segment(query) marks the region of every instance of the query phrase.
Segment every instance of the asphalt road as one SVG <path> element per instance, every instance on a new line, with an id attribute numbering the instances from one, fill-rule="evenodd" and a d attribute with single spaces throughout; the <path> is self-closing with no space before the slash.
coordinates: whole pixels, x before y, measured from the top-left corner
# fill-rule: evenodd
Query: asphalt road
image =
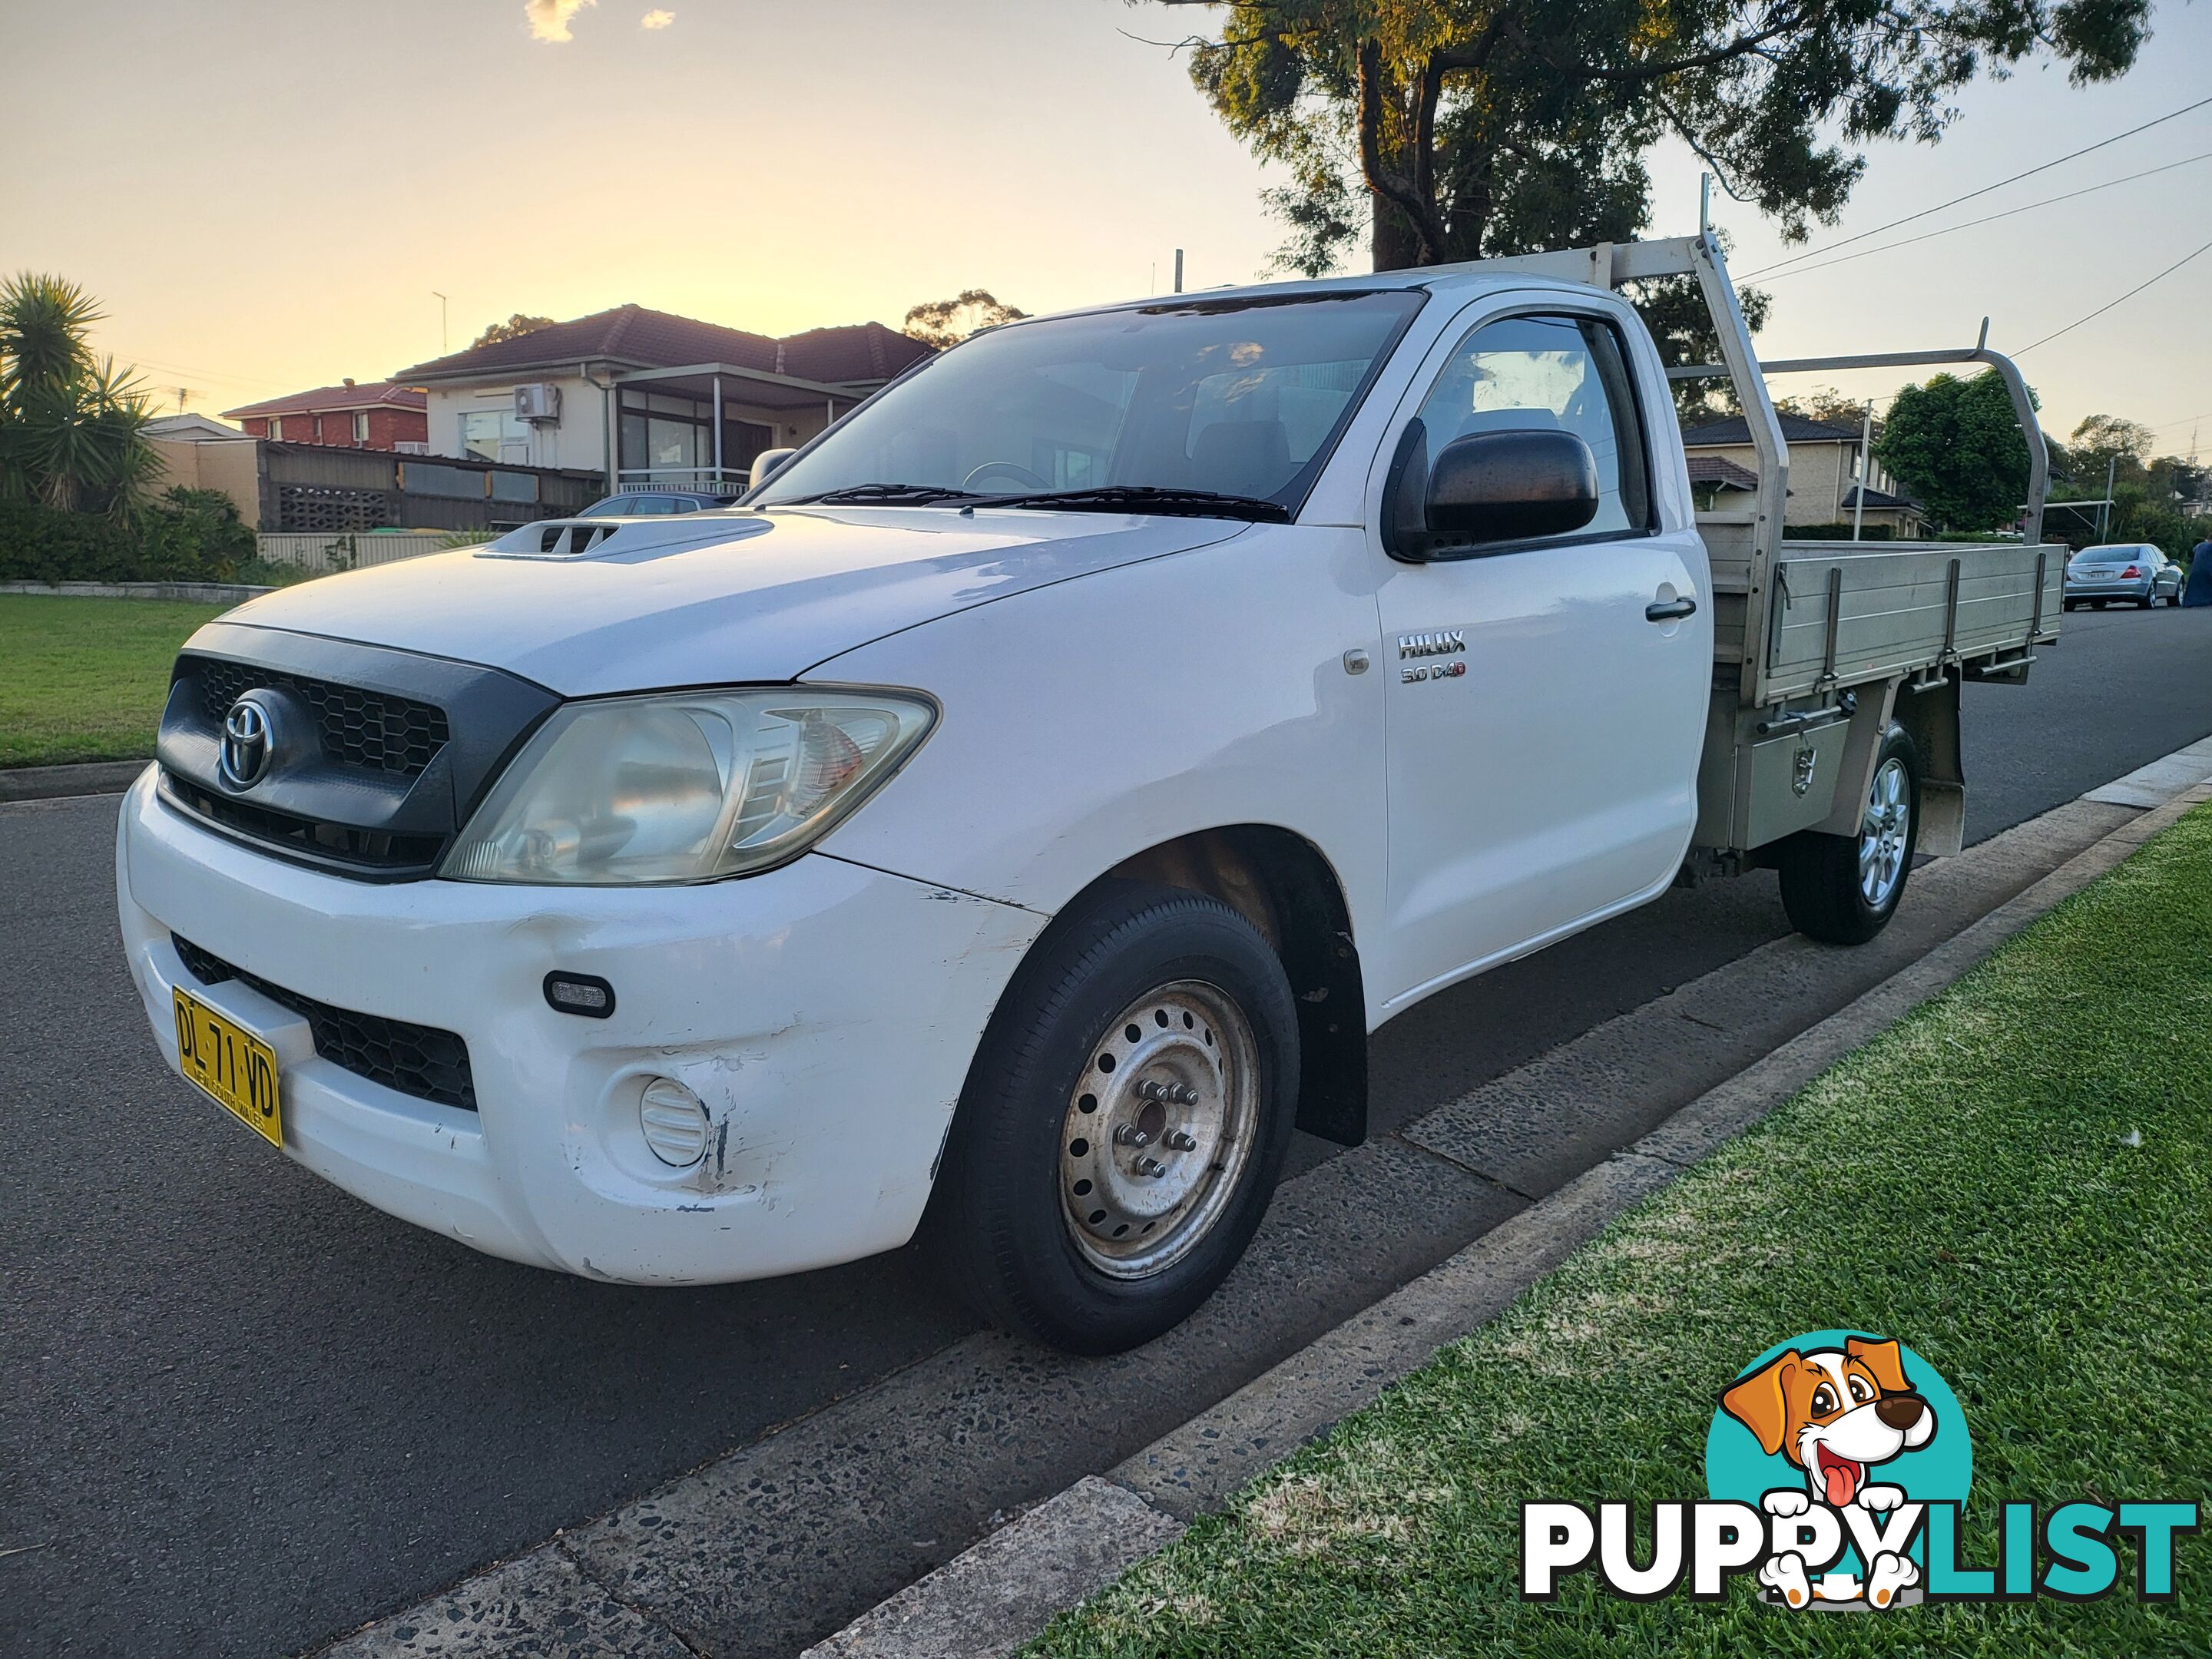
<path id="1" fill-rule="evenodd" d="M 121 963 L 111 900 L 113 797 L 0 806 L 0 957 L 11 977 L 0 1035 L 0 1121 L 9 1176 L 1 1209 L 0 1651 L 14 1654 L 276 1654 L 309 1647 L 594 1515 L 947 1345 L 969 1328 L 907 1252 L 795 1279 L 696 1291 L 640 1291 L 563 1278 L 496 1261 L 380 1216 L 276 1157 L 160 1067 Z M 1376 1127 L 1387 1129 L 1784 932 L 1769 876 L 1688 891 L 1423 1005 L 1375 1038 Z M 2212 732 L 2212 612 L 2077 613 L 2027 688 L 1968 688 L 1969 838 L 1979 840 Z M 1302 1144 L 1300 1168 L 1328 1156 Z"/>

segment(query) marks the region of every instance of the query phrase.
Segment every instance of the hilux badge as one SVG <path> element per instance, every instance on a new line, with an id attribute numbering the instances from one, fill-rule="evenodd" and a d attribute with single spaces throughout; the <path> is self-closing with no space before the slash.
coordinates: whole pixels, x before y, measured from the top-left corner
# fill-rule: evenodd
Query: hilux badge
<path id="1" fill-rule="evenodd" d="M 1462 629 L 1449 629 L 1400 635 L 1399 653 L 1401 659 L 1445 655 L 1463 653 L 1466 649 Z"/>

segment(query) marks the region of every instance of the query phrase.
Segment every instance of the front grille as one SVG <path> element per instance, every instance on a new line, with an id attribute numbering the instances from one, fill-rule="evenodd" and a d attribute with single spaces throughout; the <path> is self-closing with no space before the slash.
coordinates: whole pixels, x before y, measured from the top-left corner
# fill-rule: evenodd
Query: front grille
<path id="1" fill-rule="evenodd" d="M 322 751 L 331 762 L 410 777 L 420 775 L 450 738 L 445 711 L 431 704 L 319 679 L 205 657 L 197 660 L 197 674 L 204 710 L 210 722 L 219 729 L 233 703 L 246 691 L 260 687 L 291 691 L 307 705 L 318 720 Z"/>
<path id="2" fill-rule="evenodd" d="M 173 933 L 171 940 L 185 968 L 204 986 L 236 980 L 308 1020 L 318 1054 L 356 1074 L 404 1094 L 473 1112 L 477 1109 L 470 1060 L 464 1039 L 453 1032 L 336 1007 L 283 988 L 237 967 Z"/>
<path id="3" fill-rule="evenodd" d="M 395 834 L 308 819 L 216 793 L 198 786 L 173 770 L 165 774 L 168 787 L 188 811 L 250 838 L 313 857 L 335 859 L 368 869 L 400 872 L 427 871 L 436 860 L 445 842 L 442 837 Z"/>

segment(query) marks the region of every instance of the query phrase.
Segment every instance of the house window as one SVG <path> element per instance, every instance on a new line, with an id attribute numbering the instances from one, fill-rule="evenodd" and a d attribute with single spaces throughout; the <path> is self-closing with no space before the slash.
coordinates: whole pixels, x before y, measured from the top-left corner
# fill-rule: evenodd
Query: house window
<path id="1" fill-rule="evenodd" d="M 714 466 L 714 440 L 708 405 L 689 398 L 627 391 L 621 393 L 618 468 L 626 474 L 646 475 L 650 482 L 687 484 Z"/>
<path id="2" fill-rule="evenodd" d="M 369 416 L 367 410 L 355 412 L 352 416 L 352 433 L 353 441 L 357 444 L 367 444 L 369 440 Z"/>
<path id="3" fill-rule="evenodd" d="M 283 435 L 283 422 L 281 416 L 273 416 L 269 418 L 266 423 L 266 436 L 271 441 L 282 441 Z"/>
<path id="4" fill-rule="evenodd" d="M 523 459 L 528 454 L 529 431 L 526 423 L 515 418 L 510 411 L 495 410 L 464 411 L 459 415 L 459 438 L 461 453 L 495 462 Z"/>

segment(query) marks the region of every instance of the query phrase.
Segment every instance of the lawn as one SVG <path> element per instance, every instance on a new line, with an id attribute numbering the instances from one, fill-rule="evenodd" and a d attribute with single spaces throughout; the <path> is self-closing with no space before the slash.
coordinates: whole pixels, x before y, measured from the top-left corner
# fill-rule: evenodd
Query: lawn
<path id="1" fill-rule="evenodd" d="M 0 593 L 0 767 L 150 757 L 176 651 L 195 629 L 228 608 L 220 605 Z"/>
<path id="2" fill-rule="evenodd" d="M 1720 1656 L 1750 1653 L 2179 1656 L 2212 1653 L 2212 1532 L 2178 1540 L 2178 1601 L 2148 1607 L 2133 1599 L 2133 1547 L 2121 1545 L 2122 1592 L 2106 1601 L 1929 1605 L 1881 1613 L 1796 1613 L 1760 1605 L 1746 1578 L 1719 1605 L 1616 1600 L 1577 1572 L 1551 1605 L 1517 1600 L 1519 1506 L 1524 1499 L 1701 1499 L 1706 1428 L 1718 1394 L 1763 1349 L 1801 1332 L 1840 1327 L 1900 1338 L 1948 1379 L 1972 1431 L 1973 1472 L 1960 1559 L 1989 1566 L 2000 1501 L 2205 1500 L 2212 1455 L 2212 807 L 2198 811 L 1675 1185 L 1628 1214 L 1493 1322 L 1465 1339 L 1042 1637 L 1028 1652 L 1070 1659 L 1145 1656 Z"/>

